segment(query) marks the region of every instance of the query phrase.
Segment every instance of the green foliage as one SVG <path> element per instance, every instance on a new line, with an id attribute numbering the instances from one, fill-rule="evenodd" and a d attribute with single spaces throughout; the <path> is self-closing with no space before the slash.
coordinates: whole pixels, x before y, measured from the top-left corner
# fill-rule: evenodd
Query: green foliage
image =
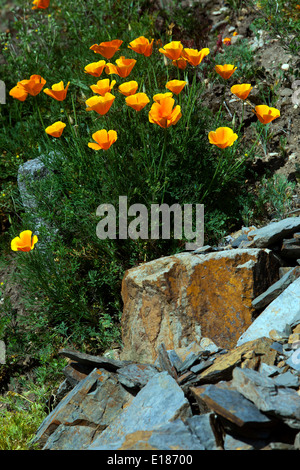
<path id="1" fill-rule="evenodd" d="M 296 184 L 290 181 L 283 175 L 276 174 L 268 179 L 265 175 L 262 179 L 257 190 L 256 205 L 257 215 L 261 215 L 265 213 L 269 213 L 274 217 L 283 218 L 291 208 L 293 189 L 294 191 Z"/>
<path id="2" fill-rule="evenodd" d="M 297 0 L 291 0 L 287 1 L 283 0 L 261 0 L 257 1 L 251 0 L 244 3 L 256 13 L 256 17 L 254 21 L 254 26 L 269 32 L 274 37 L 279 38 L 283 48 L 293 54 L 298 54 L 300 47 L 300 20 L 300 11 L 297 7 Z"/>

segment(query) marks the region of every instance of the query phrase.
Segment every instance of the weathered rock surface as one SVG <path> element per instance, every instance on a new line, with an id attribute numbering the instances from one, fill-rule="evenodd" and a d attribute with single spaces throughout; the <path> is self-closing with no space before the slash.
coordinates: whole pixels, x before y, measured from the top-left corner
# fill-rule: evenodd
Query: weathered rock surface
<path id="1" fill-rule="evenodd" d="M 124 304 L 122 323 L 123 350 L 120 358 L 141 362 L 151 362 L 156 359 L 159 344 L 164 343 L 167 349 L 171 349 L 186 346 L 193 341 L 200 342 L 202 336 L 208 337 L 218 345 L 229 348 L 234 346 L 239 336 L 251 325 L 254 309 L 251 304 L 252 300 L 278 279 L 278 262 L 269 250 L 253 249 L 237 249 L 201 254 L 184 253 L 159 259 L 128 270 L 124 277 L 122 285 L 122 296 Z"/>
<path id="2" fill-rule="evenodd" d="M 289 235 L 298 240 L 297 233 L 286 232 L 290 220 L 277 225 L 277 236 L 272 225 L 271 241 L 276 240 L 275 256 L 269 249 L 241 249 L 252 231 L 245 230 L 239 240 L 235 236 L 230 242 L 238 248 L 210 248 L 197 253 L 184 253 L 145 264 L 126 273 L 123 285 L 125 304 L 123 320 L 124 355 L 117 359 L 90 355 L 66 349 L 59 351 L 68 361 L 64 370 L 65 380 L 58 389 L 53 409 L 38 429 L 33 443 L 44 450 L 171 450 L 300 450 L 300 278 L 285 280 L 277 288 L 278 265 L 296 268 L 297 258 L 291 264 L 291 257 L 284 258 L 281 241 Z M 251 303 L 260 296 L 270 299 L 270 292 L 275 297 L 259 315 Z M 241 333 L 238 341 L 232 346 L 227 345 Z M 256 318 L 247 317 L 250 311 L 255 312 Z M 257 236 L 256 242 L 261 243 L 261 238 Z"/>
<path id="3" fill-rule="evenodd" d="M 300 217 L 290 217 L 277 222 L 270 223 L 264 227 L 257 229 L 253 230 L 248 233 L 248 239 L 252 241 L 252 246 L 263 248 L 264 247 L 268 247 L 279 240 L 281 240 L 294 233 L 300 231 Z"/>
<path id="4" fill-rule="evenodd" d="M 151 431 L 159 426 L 179 418 L 186 418 L 192 416 L 190 405 L 183 392 L 174 379 L 166 372 L 161 372 L 152 377 L 147 384 L 132 401 L 130 406 L 125 409 L 99 437 L 95 439 L 88 449 L 92 450 L 109 449 L 115 449 L 122 446 L 126 435 L 142 430 L 145 431 Z"/>
<path id="5" fill-rule="evenodd" d="M 269 332 L 276 326 L 276 329 L 280 331 L 284 329 L 286 324 L 291 324 L 296 316 L 300 313 L 300 277 L 291 284 L 275 299 L 267 307 L 253 322 L 248 328 L 240 337 L 237 342 L 237 346 L 262 336 L 269 336 Z"/>

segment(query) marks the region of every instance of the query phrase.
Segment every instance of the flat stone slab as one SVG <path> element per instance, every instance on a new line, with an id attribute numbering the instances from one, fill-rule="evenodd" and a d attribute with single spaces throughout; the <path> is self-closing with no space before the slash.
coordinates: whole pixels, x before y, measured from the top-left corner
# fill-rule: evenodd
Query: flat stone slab
<path id="1" fill-rule="evenodd" d="M 177 383 L 166 371 L 154 375 L 134 398 L 129 406 L 125 408 L 111 424 L 100 434 L 96 437 L 91 445 L 87 447 L 87 450 L 107 449 L 115 445 L 119 447 L 125 442 L 126 435 L 139 431 L 151 431 L 157 427 L 165 424 L 178 418 L 187 418 L 191 416 L 192 412 L 188 401 L 185 397 L 183 392 Z"/>
<path id="2" fill-rule="evenodd" d="M 291 325 L 294 319 L 300 312 L 300 278 L 298 278 L 283 291 L 277 298 L 273 300 L 240 337 L 237 342 L 237 346 L 239 346 L 246 342 L 254 340 L 260 337 L 269 337 L 269 332 L 273 329 L 280 331 L 284 330 L 286 324 Z"/>
<path id="3" fill-rule="evenodd" d="M 207 385 L 202 387 L 191 387 L 191 391 L 197 400 L 204 401 L 209 408 L 219 415 L 225 418 L 236 425 L 240 427 L 248 426 L 255 427 L 262 425 L 264 426 L 270 424 L 271 420 L 265 415 L 250 401 L 237 391 L 233 390 L 228 390 L 220 388 L 214 385 Z"/>
<path id="4" fill-rule="evenodd" d="M 290 217 L 277 222 L 271 223 L 264 227 L 257 229 L 253 230 L 248 233 L 248 238 L 252 240 L 251 246 L 259 248 L 264 248 L 268 247 L 279 240 L 287 237 L 300 229 L 300 217 Z"/>
<path id="5" fill-rule="evenodd" d="M 233 372 L 233 376 L 232 385 L 246 398 L 255 404 L 258 409 L 271 415 L 282 419 L 295 420 L 294 427 L 296 428 L 300 428 L 300 397 L 297 392 L 293 389 L 285 387 L 278 387 L 276 381 L 252 369 L 246 369 L 236 368 Z"/>

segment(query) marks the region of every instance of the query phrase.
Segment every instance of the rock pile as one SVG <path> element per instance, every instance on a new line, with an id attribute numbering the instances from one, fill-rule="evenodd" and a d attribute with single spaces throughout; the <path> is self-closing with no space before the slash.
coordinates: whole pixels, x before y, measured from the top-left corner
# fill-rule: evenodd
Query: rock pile
<path id="1" fill-rule="evenodd" d="M 271 224 L 261 229 L 247 228 L 229 239 L 224 247 L 203 247 L 192 253 L 184 253 L 145 264 L 126 273 L 123 283 L 124 313 L 122 320 L 124 347 L 119 357 L 93 356 L 71 350 L 61 350 L 60 354 L 69 360 L 64 370 L 65 378 L 56 395 L 53 409 L 38 429 L 32 445 L 47 450 L 217 450 L 300 449 L 300 285 L 298 244 L 300 227 L 300 216 Z M 230 309 L 230 294 L 234 298 Z M 211 321 L 215 328 L 209 327 Z"/>

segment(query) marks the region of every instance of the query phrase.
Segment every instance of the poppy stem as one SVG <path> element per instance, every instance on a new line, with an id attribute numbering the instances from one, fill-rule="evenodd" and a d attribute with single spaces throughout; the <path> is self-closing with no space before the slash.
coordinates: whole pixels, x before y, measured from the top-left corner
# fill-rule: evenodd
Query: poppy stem
<path id="1" fill-rule="evenodd" d="M 164 141 L 162 150 L 159 163 L 157 169 L 157 171 L 155 171 L 155 180 L 158 180 L 159 178 L 160 169 L 163 159 L 165 153 L 167 138 L 167 128 L 168 127 L 164 128 Z"/>

